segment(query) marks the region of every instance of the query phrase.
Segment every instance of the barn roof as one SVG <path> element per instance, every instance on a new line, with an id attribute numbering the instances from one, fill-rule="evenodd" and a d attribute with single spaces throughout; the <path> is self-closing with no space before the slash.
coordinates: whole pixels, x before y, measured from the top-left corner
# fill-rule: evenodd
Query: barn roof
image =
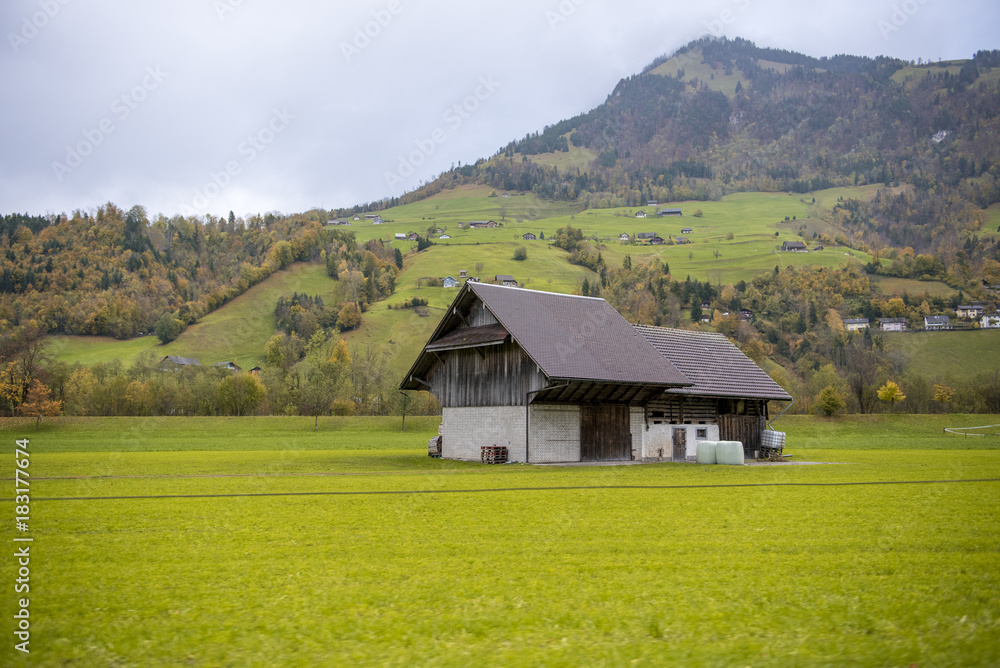
<path id="1" fill-rule="evenodd" d="M 501 343 L 501 332 L 508 333 L 551 381 L 587 381 L 605 383 L 639 384 L 666 388 L 691 385 L 690 381 L 648 342 L 604 299 L 544 292 L 481 283 L 467 282 L 404 380 L 403 389 L 418 389 L 412 377 L 426 372 L 432 361 L 431 357 L 436 350 Z M 503 329 L 494 326 L 462 327 L 465 315 L 478 297 Z"/>
<path id="2" fill-rule="evenodd" d="M 694 383 L 693 387 L 666 391 L 674 394 L 697 395 L 719 397 L 739 397 L 790 401 L 792 397 L 722 334 L 690 331 L 641 325 L 634 325 L 635 330 L 651 344 L 667 359 Z"/>

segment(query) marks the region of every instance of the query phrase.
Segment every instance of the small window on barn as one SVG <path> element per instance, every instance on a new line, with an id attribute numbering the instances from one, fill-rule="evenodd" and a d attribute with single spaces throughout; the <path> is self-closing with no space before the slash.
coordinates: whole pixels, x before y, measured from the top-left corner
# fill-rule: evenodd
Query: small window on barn
<path id="1" fill-rule="evenodd" d="M 696 438 L 703 439 L 707 439 L 707 428 L 698 428 L 696 431 Z"/>

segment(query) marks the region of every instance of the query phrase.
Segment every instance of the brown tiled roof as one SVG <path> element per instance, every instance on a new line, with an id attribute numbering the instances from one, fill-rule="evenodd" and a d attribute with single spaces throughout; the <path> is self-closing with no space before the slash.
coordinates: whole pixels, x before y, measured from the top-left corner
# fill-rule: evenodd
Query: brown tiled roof
<path id="1" fill-rule="evenodd" d="M 476 295 L 523 349 L 550 379 L 565 379 L 672 386 L 687 386 L 691 383 L 669 360 L 658 353 L 609 303 L 599 298 L 568 295 L 477 283 L 467 283 L 466 287 Z"/>
<path id="2" fill-rule="evenodd" d="M 456 330 L 434 341 L 426 346 L 425 350 L 432 351 L 452 350 L 501 343 L 508 337 L 508 333 L 502 325 L 495 324 L 472 327 Z"/>
<path id="3" fill-rule="evenodd" d="M 698 332 L 641 325 L 634 325 L 635 330 L 688 378 L 694 383 L 693 387 L 667 391 L 677 394 L 723 397 L 740 397 L 791 401 L 791 396 L 746 356 L 722 334 Z"/>

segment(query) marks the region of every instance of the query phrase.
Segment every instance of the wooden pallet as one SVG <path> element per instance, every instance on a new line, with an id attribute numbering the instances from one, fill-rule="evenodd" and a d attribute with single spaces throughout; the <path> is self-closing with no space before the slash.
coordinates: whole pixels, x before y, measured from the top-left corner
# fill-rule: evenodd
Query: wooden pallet
<path id="1" fill-rule="evenodd" d="M 488 464 L 500 464 L 508 462 L 508 451 L 506 446 L 481 446 L 481 462 Z"/>

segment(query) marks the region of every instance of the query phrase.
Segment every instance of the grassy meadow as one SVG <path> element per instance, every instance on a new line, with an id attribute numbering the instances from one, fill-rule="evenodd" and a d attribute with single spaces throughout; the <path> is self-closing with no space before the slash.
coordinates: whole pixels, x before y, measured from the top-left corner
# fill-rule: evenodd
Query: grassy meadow
<path id="1" fill-rule="evenodd" d="M 425 447 L 438 418 L 410 418 L 403 433 L 398 418 L 325 418 L 314 433 L 310 418 L 62 418 L 44 421 L 40 431 L 24 420 L 6 420 L 0 430 L 12 451 L 15 438 L 31 438 L 31 655 L 19 656 L 9 641 L 0 650 L 0 664 L 13 666 L 528 665 L 990 665 L 1000 662 L 1000 505 L 1000 441 L 945 435 L 942 427 L 1000 423 L 1000 416 L 888 416 L 781 419 L 794 459 L 828 464 L 732 467 L 667 464 L 585 467 L 498 465 L 429 459 Z M 13 618 L 14 596 L 2 597 L 1 615 Z M 1 569 L 9 583 L 17 565 L 8 556 Z"/>

